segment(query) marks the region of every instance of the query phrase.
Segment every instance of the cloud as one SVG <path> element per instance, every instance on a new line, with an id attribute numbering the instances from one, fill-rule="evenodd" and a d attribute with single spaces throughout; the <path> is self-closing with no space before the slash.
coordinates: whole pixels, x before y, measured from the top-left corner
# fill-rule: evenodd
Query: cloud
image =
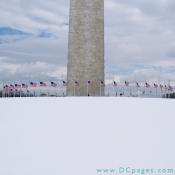
<path id="1" fill-rule="evenodd" d="M 51 64 L 44 62 L 22 63 L 24 64 L 7 63 L 5 62 L 0 64 L 0 73 L 3 78 L 2 80 L 6 82 L 12 80 L 17 81 L 21 80 L 26 82 L 32 80 L 48 80 L 53 79 L 51 80 L 65 79 L 66 77 L 66 67 L 62 66 L 54 65 L 56 64 Z"/>
<path id="2" fill-rule="evenodd" d="M 175 80 L 173 76 L 175 64 L 175 20 L 175 4 L 174 0 L 107 0 L 105 3 L 105 47 L 106 77 L 117 77 L 117 79 L 133 79 L 137 76 L 137 79 L 152 79 L 152 77 L 159 79 L 170 79 Z M 32 0 L 1 0 L 0 5 L 0 29 L 9 29 L 4 31 L 8 34 L 4 36 L 0 33 L 0 62 L 2 78 L 15 78 L 18 76 L 24 78 L 29 76 L 37 78 L 44 78 L 52 77 L 59 74 L 57 68 L 65 68 L 67 63 L 67 57 L 69 9 L 69 0 L 56 0 L 52 1 Z M 43 74 L 35 70 L 41 70 L 37 63 L 43 63 L 48 67 Z M 17 35 L 18 32 L 31 35 Z M 14 35 L 10 35 L 9 28 Z M 25 67 L 29 66 L 31 71 Z M 32 65 L 36 69 L 31 69 Z"/>
<path id="3" fill-rule="evenodd" d="M 136 0 L 132 1 L 126 0 L 116 0 L 118 1 L 109 0 L 106 4 L 106 61 L 108 69 L 107 73 L 115 70 L 113 74 L 121 77 L 121 79 L 135 79 L 136 76 L 138 80 L 139 79 L 168 79 L 175 80 L 174 75 L 174 69 L 171 68 L 175 66 L 174 43 L 175 39 L 174 34 L 174 28 L 175 24 L 174 19 L 174 1 L 166 0 L 158 0 L 153 1 L 149 0 Z M 147 68 L 139 68 L 134 65 L 140 65 Z M 162 71 L 163 68 L 166 71 Z M 171 10 L 168 8 L 172 8 Z"/>

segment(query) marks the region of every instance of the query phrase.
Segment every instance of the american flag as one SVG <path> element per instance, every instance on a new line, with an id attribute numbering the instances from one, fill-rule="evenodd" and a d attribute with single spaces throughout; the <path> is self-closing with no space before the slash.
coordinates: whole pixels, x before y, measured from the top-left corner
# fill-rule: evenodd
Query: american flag
<path id="1" fill-rule="evenodd" d="M 5 91 L 8 91 L 10 89 L 8 85 L 6 85 L 3 87 Z"/>
<path id="2" fill-rule="evenodd" d="M 150 88 L 152 86 L 150 84 L 146 82 L 145 84 L 146 88 Z"/>
<path id="3" fill-rule="evenodd" d="M 63 86 L 67 86 L 69 84 L 65 81 L 63 81 Z"/>
<path id="4" fill-rule="evenodd" d="M 10 88 L 10 90 L 12 93 L 15 89 L 14 88 Z"/>
<path id="5" fill-rule="evenodd" d="M 15 88 L 21 88 L 21 85 L 19 84 L 15 84 Z"/>
<path id="6" fill-rule="evenodd" d="M 3 88 L 9 87 L 7 86 L 9 85 L 4 85 L 4 87 Z"/>
<path id="7" fill-rule="evenodd" d="M 129 86 L 129 82 L 127 81 L 125 81 L 125 86 L 129 87 L 127 86 Z"/>
<path id="8" fill-rule="evenodd" d="M 163 87 L 164 87 L 161 83 L 159 86 L 161 90 L 162 91 L 163 91 Z"/>
<path id="9" fill-rule="evenodd" d="M 101 86 L 105 86 L 104 81 L 102 81 L 100 82 Z"/>
<path id="10" fill-rule="evenodd" d="M 5 85 L 3 88 L 6 89 L 4 88 L 8 88 L 8 85 Z"/>
<path id="11" fill-rule="evenodd" d="M 170 85 L 169 84 L 168 89 L 169 91 L 173 91 L 173 87 Z"/>
<path id="12" fill-rule="evenodd" d="M 91 83 L 91 81 L 89 79 L 87 82 L 87 85 L 90 85 Z"/>
<path id="13" fill-rule="evenodd" d="M 158 84 L 154 83 L 154 88 L 158 88 Z"/>
<path id="14" fill-rule="evenodd" d="M 46 83 L 42 82 L 40 82 L 40 87 L 46 87 L 48 85 Z"/>
<path id="15" fill-rule="evenodd" d="M 51 82 L 51 86 L 53 87 L 57 87 L 59 85 L 57 83 L 53 82 Z"/>
<path id="16" fill-rule="evenodd" d="M 137 81 L 136 83 L 136 87 L 140 88 L 141 87 L 139 83 Z"/>
<path id="17" fill-rule="evenodd" d="M 11 84 L 10 83 L 10 88 L 13 89 L 14 89 L 15 86 Z"/>
<path id="18" fill-rule="evenodd" d="M 77 81 L 75 81 L 75 86 L 78 87 L 79 86 L 79 82 Z"/>
<path id="19" fill-rule="evenodd" d="M 28 85 L 26 84 L 22 84 L 22 88 L 28 88 Z"/>
<path id="20" fill-rule="evenodd" d="M 37 87 L 37 83 L 31 82 L 30 83 L 30 87 Z"/>
<path id="21" fill-rule="evenodd" d="M 115 81 L 113 81 L 113 85 L 116 86 L 117 86 L 117 82 Z"/>

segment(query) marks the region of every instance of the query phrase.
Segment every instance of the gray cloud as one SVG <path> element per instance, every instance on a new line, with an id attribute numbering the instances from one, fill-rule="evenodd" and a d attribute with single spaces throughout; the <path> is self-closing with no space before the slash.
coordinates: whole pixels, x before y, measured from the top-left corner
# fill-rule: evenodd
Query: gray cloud
<path id="1" fill-rule="evenodd" d="M 175 48 L 175 0 L 108 0 L 105 3 L 105 37 L 106 49 L 105 53 L 106 67 L 106 73 L 128 79 L 133 77 L 150 79 L 154 76 L 158 78 L 175 80 L 174 76 L 175 70 L 171 68 L 175 66 L 175 56 L 174 52 Z M 33 36 L 14 42 L 3 44 L 0 45 L 0 58 L 1 74 L 3 78 L 6 78 L 7 73 L 11 78 L 24 78 L 30 75 L 39 78 L 35 75 L 38 68 L 37 74 L 44 78 L 45 75 L 47 79 L 50 75 L 56 75 L 56 69 L 61 68 L 65 70 L 67 59 L 68 22 L 69 12 L 69 0 L 53 0 L 44 2 L 41 0 L 1 0 L 0 5 L 1 16 L 0 17 L 0 26 L 7 26 L 27 32 L 33 33 Z M 55 37 L 47 38 L 38 37 L 38 32 L 45 31 L 52 34 Z M 39 74 L 40 68 L 37 67 L 38 63 L 42 63 L 49 66 L 44 70 L 45 74 Z M 15 71 L 11 71 L 12 68 L 18 65 L 18 67 Z M 25 70 L 28 65 L 31 68 L 26 71 Z M 2 68 L 7 66 L 10 65 L 8 69 Z M 137 67 L 136 65 L 141 65 L 141 67 Z M 112 70 L 116 67 L 116 71 Z M 35 68 L 31 69 L 33 65 Z M 163 69 L 164 71 L 159 71 Z"/>

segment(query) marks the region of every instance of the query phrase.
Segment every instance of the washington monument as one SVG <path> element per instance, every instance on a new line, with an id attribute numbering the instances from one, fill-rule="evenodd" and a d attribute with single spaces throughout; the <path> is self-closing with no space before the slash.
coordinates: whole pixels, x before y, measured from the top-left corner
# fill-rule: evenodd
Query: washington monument
<path id="1" fill-rule="evenodd" d="M 104 79 L 104 0 L 70 0 L 69 38 L 68 53 L 68 73 L 67 77 L 68 81 L 67 94 L 69 96 L 86 96 L 88 95 L 93 96 L 97 96 L 104 95 L 104 85 L 103 87 Z"/>

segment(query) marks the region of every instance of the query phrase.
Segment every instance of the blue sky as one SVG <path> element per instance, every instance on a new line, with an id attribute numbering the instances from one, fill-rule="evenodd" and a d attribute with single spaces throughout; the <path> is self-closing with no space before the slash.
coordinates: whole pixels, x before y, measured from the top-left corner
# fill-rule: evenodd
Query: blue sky
<path id="1" fill-rule="evenodd" d="M 175 4 L 174 0 L 107 0 L 105 3 L 105 53 L 106 79 L 112 79 L 114 78 L 118 81 L 130 80 L 151 81 L 160 81 L 169 80 L 174 81 L 175 65 Z M 43 2 L 42 0 L 0 0 L 0 7 L 1 14 L 0 19 L 0 72 L 1 76 L 0 80 L 26 80 L 31 79 L 48 80 L 66 77 L 67 49 L 69 14 L 69 0 L 52 0 Z"/>

